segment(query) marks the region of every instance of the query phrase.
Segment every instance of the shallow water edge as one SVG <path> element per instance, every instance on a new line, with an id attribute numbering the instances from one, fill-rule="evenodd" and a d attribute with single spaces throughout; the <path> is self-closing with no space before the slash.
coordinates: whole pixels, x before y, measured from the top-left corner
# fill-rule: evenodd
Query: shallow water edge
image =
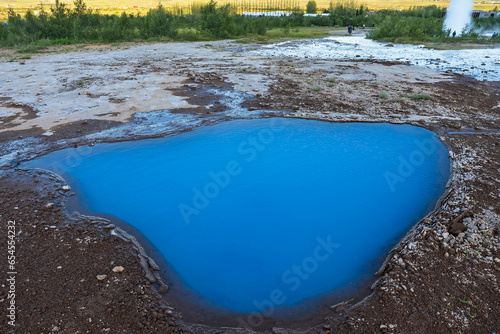
<path id="1" fill-rule="evenodd" d="M 165 300 L 181 312 L 185 321 L 213 326 L 235 326 L 261 330 L 269 329 L 277 326 L 291 328 L 302 328 L 314 326 L 320 324 L 331 311 L 330 306 L 347 301 L 351 303 L 362 303 L 365 298 L 371 294 L 370 284 L 377 282 L 377 277 L 373 276 L 367 277 L 363 282 L 340 294 L 327 294 L 302 305 L 298 310 L 290 311 L 285 307 L 278 311 L 270 318 L 234 312 L 231 312 L 205 302 L 200 304 L 200 296 L 182 288 L 182 282 L 169 274 L 169 265 L 155 247 L 134 227 L 110 215 L 104 215 L 105 219 L 97 218 L 91 218 L 107 230 L 111 230 L 112 235 L 119 235 L 125 240 L 132 243 L 137 250 L 141 262 L 151 281 L 155 280 L 157 288 L 161 291 L 166 290 L 168 286 L 172 287 L 164 296 Z M 450 186 L 453 176 L 453 172 L 448 181 L 446 193 L 442 196 L 434 211 L 430 212 L 424 219 L 414 225 L 401 241 L 385 256 L 381 256 L 379 264 L 382 264 L 376 275 L 382 275 L 386 269 L 391 256 L 411 239 L 418 231 L 422 221 L 440 211 L 440 206 L 451 190 Z M 101 214 L 89 211 L 80 201 L 77 195 L 68 198 L 66 210 L 68 213 L 74 211 L 94 216 L 104 216 Z M 183 131 L 192 131 L 202 124 Z M 204 125 L 210 125 L 218 122 L 209 122 Z M 197 311 L 193 313 L 193 307 L 196 307 Z M 81 215 L 76 212 L 72 215 Z M 68 175 L 62 175 L 67 179 Z"/>

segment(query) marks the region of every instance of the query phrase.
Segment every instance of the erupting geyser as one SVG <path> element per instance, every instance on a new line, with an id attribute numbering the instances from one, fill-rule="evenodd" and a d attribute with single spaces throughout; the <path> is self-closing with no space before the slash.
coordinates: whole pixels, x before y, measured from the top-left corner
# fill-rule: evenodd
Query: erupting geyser
<path id="1" fill-rule="evenodd" d="M 456 32 L 457 36 L 460 36 L 462 33 L 468 26 L 471 27 L 471 23 L 473 6 L 473 0 L 451 0 L 450 6 L 447 11 L 444 22 L 443 29 L 446 31 L 450 29 L 451 33 Z"/>

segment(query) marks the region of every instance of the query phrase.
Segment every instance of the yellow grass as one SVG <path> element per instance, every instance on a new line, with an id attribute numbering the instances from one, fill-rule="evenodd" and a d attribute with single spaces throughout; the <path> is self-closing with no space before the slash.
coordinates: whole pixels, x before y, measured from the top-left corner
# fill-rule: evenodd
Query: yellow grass
<path id="1" fill-rule="evenodd" d="M 120 14 L 124 11 L 128 13 L 146 13 L 150 8 L 155 8 L 160 2 L 164 7 L 171 8 L 182 9 L 185 13 L 189 11 L 190 5 L 195 1 L 191 0 L 165 0 L 161 1 L 157 0 L 85 0 L 89 8 L 99 9 L 102 14 Z M 404 9 L 413 6 L 421 6 L 434 5 L 442 7 L 447 7 L 450 2 L 441 0 L 433 1 L 391 0 L 355 0 L 356 3 L 363 4 L 369 8 L 374 10 L 383 9 Z M 36 10 L 40 8 L 39 3 L 45 4 L 47 8 L 54 4 L 56 0 L 0 0 L 0 21 L 5 20 L 7 13 L 7 8 L 11 7 L 18 13 L 24 13 L 29 9 Z M 223 0 L 219 0 L 218 4 L 231 3 L 236 4 L 249 3 L 258 7 L 265 7 L 271 0 L 237 0 L 233 1 Z M 500 0 L 474 2 L 474 8 L 487 11 L 500 6 Z M 316 0 L 318 8 L 328 8 L 330 0 Z M 300 8 L 305 9 L 308 0 L 296 0 Z M 63 2 L 72 5 L 72 0 L 60 0 Z M 196 0 L 197 3 L 202 2 L 209 2 L 201 0 Z"/>

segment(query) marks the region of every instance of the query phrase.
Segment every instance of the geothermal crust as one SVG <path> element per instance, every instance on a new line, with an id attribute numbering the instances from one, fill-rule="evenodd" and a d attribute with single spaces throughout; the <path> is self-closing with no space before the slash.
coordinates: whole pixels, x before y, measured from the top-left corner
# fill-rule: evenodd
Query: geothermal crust
<path id="1" fill-rule="evenodd" d="M 396 63 L 360 60 L 337 61 L 333 60 L 265 57 L 252 54 L 250 50 L 261 46 L 244 46 L 228 41 L 204 43 L 130 44 L 34 56 L 30 59 L 1 63 L 0 84 L 0 214 L 2 236 L 7 234 L 7 221 L 16 221 L 17 278 L 16 282 L 17 330 L 24 333 L 52 332 L 69 333 L 248 333 L 259 332 L 280 333 L 457 332 L 468 333 L 491 332 L 500 329 L 500 242 L 499 235 L 500 107 L 500 82 L 482 82 L 458 75 Z M 448 146 L 452 163 L 452 173 L 447 192 L 434 212 L 418 223 L 390 253 L 381 268 L 368 296 L 335 305 L 325 305 L 314 315 L 303 321 L 267 319 L 256 327 L 249 323 L 247 329 L 235 329 L 238 323 L 234 317 L 218 318 L 203 312 L 192 314 L 178 308 L 179 302 L 170 297 L 168 277 L 162 274 L 146 241 L 127 233 L 112 220 L 84 215 L 73 210 L 74 193 L 61 177 L 45 171 L 19 169 L 19 163 L 54 150 L 73 147 L 75 152 L 67 159 L 78 162 L 80 152 L 90 145 L 100 142 L 142 139 L 167 135 L 226 120 L 269 116 L 290 117 L 339 122 L 383 122 L 412 124 L 430 129 Z M 2 319 L 0 330 L 7 333 L 14 328 Z M 1 289 L 0 300 L 6 301 L 7 289 Z M 1 247 L 1 258 L 7 259 L 7 247 Z"/>

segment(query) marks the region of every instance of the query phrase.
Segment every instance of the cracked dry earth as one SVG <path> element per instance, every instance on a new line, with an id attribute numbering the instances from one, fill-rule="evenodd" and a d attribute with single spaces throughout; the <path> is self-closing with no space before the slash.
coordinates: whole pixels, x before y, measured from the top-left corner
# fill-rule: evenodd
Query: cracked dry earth
<path id="1" fill-rule="evenodd" d="M 225 41 L 206 43 L 177 43 L 130 45 L 35 56 L 31 59 L 0 63 L 0 235 L 7 235 L 7 221 L 16 220 L 17 268 L 17 318 L 15 327 L 10 326 L 2 315 L 1 333 L 394 333 L 491 333 L 500 331 L 500 204 L 500 82 L 477 82 L 462 76 L 394 63 L 381 62 L 272 58 L 253 55 L 240 45 Z M 391 252 L 377 274 L 379 278 L 366 298 L 324 307 L 312 323 L 303 324 L 267 319 L 265 325 L 236 328 L 238 322 L 230 317 L 209 322 L 210 315 L 188 314 L 180 310 L 164 284 L 156 266 L 133 237 L 122 235 L 112 222 L 71 212 L 67 203 L 74 194 L 66 188 L 63 180 L 49 173 L 18 168 L 19 163 L 51 151 L 68 147 L 80 148 L 100 142 L 156 137 L 230 119 L 267 116 L 291 117 L 343 122 L 384 122 L 413 124 L 435 131 L 449 149 L 453 168 L 448 191 L 436 211 L 417 224 Z M 1 261 L 0 312 L 5 314 L 7 305 L 6 263 Z M 1 241 L 0 258 L 7 259 L 6 239 Z M 119 265 L 124 271 L 113 271 Z"/>

